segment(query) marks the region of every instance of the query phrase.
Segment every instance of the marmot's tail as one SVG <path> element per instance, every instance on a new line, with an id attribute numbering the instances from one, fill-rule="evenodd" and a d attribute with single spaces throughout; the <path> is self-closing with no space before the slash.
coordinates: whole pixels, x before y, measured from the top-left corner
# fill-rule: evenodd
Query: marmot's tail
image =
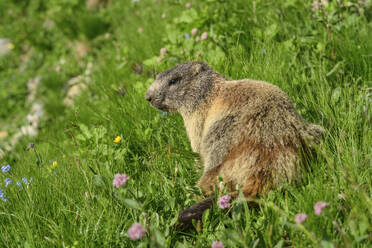
<path id="1" fill-rule="evenodd" d="M 210 197 L 206 199 L 195 204 L 189 208 L 180 212 L 178 219 L 179 224 L 182 229 L 186 229 L 192 227 L 192 220 L 201 220 L 204 211 L 211 208 L 213 205 L 213 197 Z"/>

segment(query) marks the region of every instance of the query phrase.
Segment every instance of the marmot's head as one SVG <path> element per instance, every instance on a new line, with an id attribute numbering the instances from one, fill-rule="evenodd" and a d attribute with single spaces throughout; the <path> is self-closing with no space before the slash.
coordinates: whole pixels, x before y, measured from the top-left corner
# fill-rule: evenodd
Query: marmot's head
<path id="1" fill-rule="evenodd" d="M 164 111 L 177 112 L 182 109 L 185 111 L 192 111 L 197 107 L 200 102 L 202 102 L 211 90 L 216 77 L 221 77 L 213 70 L 205 64 L 200 62 L 186 62 L 176 66 L 170 70 L 160 73 L 153 84 L 149 88 L 146 93 L 146 98 L 151 104 L 154 107 Z"/>

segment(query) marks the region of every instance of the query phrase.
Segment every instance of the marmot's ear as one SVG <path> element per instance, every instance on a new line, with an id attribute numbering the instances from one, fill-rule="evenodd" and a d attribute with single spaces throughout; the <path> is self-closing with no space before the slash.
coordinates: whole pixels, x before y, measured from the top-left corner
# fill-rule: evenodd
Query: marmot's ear
<path id="1" fill-rule="evenodd" d="M 194 65 L 193 63 L 192 70 L 194 73 L 194 75 L 196 75 L 202 72 L 207 70 L 208 67 L 204 64 L 202 63 L 195 63 Z"/>

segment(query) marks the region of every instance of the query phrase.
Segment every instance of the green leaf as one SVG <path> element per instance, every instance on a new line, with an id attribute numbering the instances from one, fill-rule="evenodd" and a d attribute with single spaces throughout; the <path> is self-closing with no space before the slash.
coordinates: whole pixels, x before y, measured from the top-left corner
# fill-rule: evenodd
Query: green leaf
<path id="1" fill-rule="evenodd" d="M 83 124 L 79 124 L 80 129 L 86 138 L 89 139 L 93 136 L 92 135 L 87 126 Z"/>
<path id="2" fill-rule="evenodd" d="M 136 201 L 132 199 L 120 199 L 123 204 L 127 207 L 129 208 L 136 209 L 140 210 L 141 208 L 140 204 Z"/>
<path id="3" fill-rule="evenodd" d="M 155 239 L 156 243 L 161 247 L 165 247 L 165 239 L 162 233 L 157 229 L 154 230 Z"/>
<path id="4" fill-rule="evenodd" d="M 326 248 L 334 248 L 334 244 L 331 242 L 324 240 L 323 240 L 320 242 L 321 246 L 321 247 Z"/>
<path id="5" fill-rule="evenodd" d="M 94 175 L 93 177 L 93 181 L 94 185 L 102 187 L 105 187 L 107 184 L 107 179 L 102 175 Z"/>

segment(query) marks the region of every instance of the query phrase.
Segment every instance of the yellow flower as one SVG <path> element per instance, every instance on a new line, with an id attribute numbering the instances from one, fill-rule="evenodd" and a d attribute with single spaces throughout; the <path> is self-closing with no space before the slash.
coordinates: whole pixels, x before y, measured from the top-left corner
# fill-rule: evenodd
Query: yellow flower
<path id="1" fill-rule="evenodd" d="M 52 166 L 55 167 L 57 166 L 57 161 L 53 161 Z"/>
<path id="2" fill-rule="evenodd" d="M 15 47 L 13 43 L 8 43 L 7 45 L 10 50 L 14 49 L 14 47 Z"/>
<path id="3" fill-rule="evenodd" d="M 119 136 L 117 136 L 114 140 L 115 143 L 119 143 L 121 141 L 121 137 Z"/>

